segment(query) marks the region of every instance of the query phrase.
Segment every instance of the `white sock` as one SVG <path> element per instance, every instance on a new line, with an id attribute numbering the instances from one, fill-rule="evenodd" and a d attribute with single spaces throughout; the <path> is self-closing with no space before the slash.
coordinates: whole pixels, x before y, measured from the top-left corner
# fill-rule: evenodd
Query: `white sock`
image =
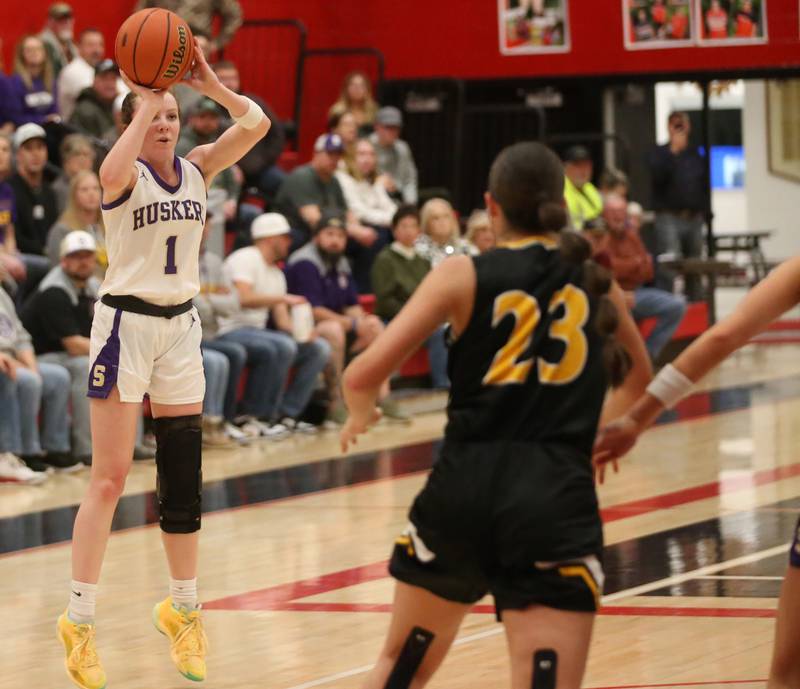
<path id="1" fill-rule="evenodd" d="M 198 603 L 197 594 L 197 579 L 195 578 L 188 580 L 178 580 L 170 578 L 170 594 L 173 605 L 177 608 L 184 607 L 190 610 L 196 608 Z"/>
<path id="2" fill-rule="evenodd" d="M 77 624 L 94 623 L 97 585 L 71 580 L 71 591 L 68 609 L 68 617 L 70 621 Z"/>

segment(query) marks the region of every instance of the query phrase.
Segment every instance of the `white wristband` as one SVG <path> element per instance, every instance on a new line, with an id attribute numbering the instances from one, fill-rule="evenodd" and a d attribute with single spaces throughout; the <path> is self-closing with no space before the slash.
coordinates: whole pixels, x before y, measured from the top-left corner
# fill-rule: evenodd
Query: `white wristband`
<path id="1" fill-rule="evenodd" d="M 694 384 L 693 382 L 671 364 L 667 364 L 658 374 L 647 387 L 647 392 L 661 402 L 667 410 L 679 402 L 690 390 Z"/>
<path id="2" fill-rule="evenodd" d="M 265 116 L 263 111 L 252 99 L 243 96 L 248 103 L 248 109 L 244 114 L 238 117 L 232 117 L 233 120 L 242 127 L 246 129 L 253 129 L 259 125 Z"/>

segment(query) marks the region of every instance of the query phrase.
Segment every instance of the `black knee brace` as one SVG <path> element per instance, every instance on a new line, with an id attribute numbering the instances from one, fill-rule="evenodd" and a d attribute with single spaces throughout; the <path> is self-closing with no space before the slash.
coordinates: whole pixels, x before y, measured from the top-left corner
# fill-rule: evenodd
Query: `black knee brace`
<path id="1" fill-rule="evenodd" d="M 200 530 L 201 514 L 201 492 L 202 486 L 201 453 L 202 440 L 201 415 L 191 415 L 178 417 L 162 417 L 154 419 L 156 442 L 157 492 L 161 529 L 168 533 L 191 533 Z"/>
<path id="2" fill-rule="evenodd" d="M 435 636 L 433 633 L 420 627 L 414 627 L 408 637 L 395 666 L 386 683 L 384 689 L 408 689 L 417 671 L 422 663 L 426 653 Z"/>
<path id="3" fill-rule="evenodd" d="M 555 650 L 549 649 L 537 650 L 534 655 L 533 678 L 532 689 L 556 689 L 557 665 L 557 654 Z"/>

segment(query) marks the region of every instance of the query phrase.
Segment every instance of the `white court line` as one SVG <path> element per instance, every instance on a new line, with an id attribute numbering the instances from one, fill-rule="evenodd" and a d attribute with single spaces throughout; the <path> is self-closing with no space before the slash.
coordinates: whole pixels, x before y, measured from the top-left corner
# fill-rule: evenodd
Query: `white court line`
<path id="1" fill-rule="evenodd" d="M 708 575 L 699 577 L 697 579 L 710 580 L 740 580 L 769 581 L 782 581 L 784 577 L 780 576 L 743 575 Z"/>
<path id="2" fill-rule="evenodd" d="M 736 558 L 712 565 L 705 566 L 691 571 L 620 591 L 602 598 L 603 604 L 622 599 L 641 595 L 668 586 L 679 584 L 689 580 L 707 576 L 729 568 L 755 562 L 786 552 L 789 544 L 785 544 Z M 374 663 L 349 670 L 321 677 L 314 680 L 290 687 L 289 689 L 310 689 L 350 677 L 365 674 L 374 668 Z M 500 634 L 504 632 L 504 627 L 498 625 L 487 630 L 458 638 L 454 641 L 453 646 L 462 645 Z"/>

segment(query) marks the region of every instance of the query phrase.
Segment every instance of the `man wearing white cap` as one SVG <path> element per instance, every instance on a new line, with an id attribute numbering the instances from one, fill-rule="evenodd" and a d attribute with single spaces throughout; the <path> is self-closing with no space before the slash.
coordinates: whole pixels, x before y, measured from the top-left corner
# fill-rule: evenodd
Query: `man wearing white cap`
<path id="1" fill-rule="evenodd" d="M 276 213 L 266 213 L 257 217 L 250 228 L 254 245 L 234 251 L 224 262 L 225 273 L 235 286 L 239 296 L 240 310 L 230 317 L 220 319 L 220 340 L 238 342 L 247 350 L 250 373 L 241 409 L 251 425 L 260 426 L 262 435 L 273 438 L 285 436 L 289 431 L 314 432 L 314 427 L 299 420 L 310 399 L 318 377 L 330 358 L 330 347 L 324 339 L 313 338 L 305 342 L 295 341 L 288 307 L 306 304 L 306 298 L 288 293 L 284 274 L 276 264 L 286 258 L 291 243 L 290 228 L 286 218 Z M 290 368 L 295 368 L 291 383 L 286 386 Z M 269 318 L 276 329 L 266 329 Z"/>
<path id="2" fill-rule="evenodd" d="M 49 184 L 44 179 L 43 173 L 48 161 L 45 130 L 36 123 L 28 123 L 19 127 L 14 134 L 14 146 L 16 153 L 16 174 L 10 178 L 9 183 L 14 192 L 17 212 L 15 227 L 17 246 L 28 273 L 28 279 L 20 291 L 19 298 L 20 304 L 29 290 L 34 288 L 50 268 L 50 263 L 44 255 L 48 231 L 57 220 L 57 202 L 55 193 Z"/>
<path id="3" fill-rule="evenodd" d="M 89 373 L 89 350 L 92 319 L 100 282 L 93 274 L 96 266 L 96 244 L 92 235 L 84 231 L 73 231 L 65 236 L 60 246 L 60 264 L 52 269 L 41 282 L 36 293 L 28 300 L 21 314 L 21 319 L 32 338 L 34 349 L 39 360 L 61 365 L 69 371 L 71 380 L 72 430 L 72 453 L 76 460 L 90 464 L 91 452 L 91 439 L 89 417 L 89 399 L 86 395 L 86 383 Z"/>

